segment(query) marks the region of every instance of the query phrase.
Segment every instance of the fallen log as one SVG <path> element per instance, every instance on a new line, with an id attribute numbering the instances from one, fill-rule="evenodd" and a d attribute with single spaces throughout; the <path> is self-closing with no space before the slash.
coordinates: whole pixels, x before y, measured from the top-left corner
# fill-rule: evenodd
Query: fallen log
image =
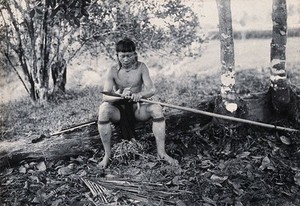
<path id="1" fill-rule="evenodd" d="M 22 161 L 26 161 L 53 160 L 66 158 L 90 153 L 93 154 L 95 150 L 102 148 L 102 144 L 98 132 L 96 124 L 90 124 L 86 127 L 77 129 L 79 130 L 69 131 L 72 133 L 60 133 L 54 136 L 48 135 L 48 137 L 44 138 L 40 141 L 32 141 L 40 138 L 40 135 L 35 135 L 29 138 L 21 139 L 17 141 L 4 141 L 0 142 L 0 168 L 11 167 Z M 180 125 L 180 129 L 184 130 L 189 129 L 191 125 L 196 123 L 201 125 L 205 125 L 211 121 L 211 118 L 205 116 L 193 114 L 187 112 L 175 111 L 171 111 L 166 114 L 166 123 L 168 126 L 167 130 L 172 130 Z M 136 124 L 136 132 L 139 137 L 151 133 L 151 121 L 143 123 Z M 120 131 L 118 127 L 114 127 L 112 139 L 116 141 L 120 139 Z"/>

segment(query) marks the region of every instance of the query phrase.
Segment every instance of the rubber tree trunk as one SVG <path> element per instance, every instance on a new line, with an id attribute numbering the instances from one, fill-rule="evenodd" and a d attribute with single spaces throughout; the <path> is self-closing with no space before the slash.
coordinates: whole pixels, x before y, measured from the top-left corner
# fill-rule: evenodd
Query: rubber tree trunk
<path id="1" fill-rule="evenodd" d="M 67 65 L 65 60 L 63 59 L 61 59 L 59 60 L 53 64 L 52 63 L 51 70 L 54 87 L 53 88 L 53 93 L 64 93 L 65 91 L 66 79 L 66 75 Z"/>
<path id="2" fill-rule="evenodd" d="M 49 19 L 49 15 L 48 10 L 45 9 L 44 13 L 43 24 L 41 32 L 41 42 L 39 47 L 40 51 L 41 61 L 40 60 L 39 70 L 37 74 L 36 83 L 36 85 L 38 85 L 36 92 L 37 92 L 38 101 L 41 103 L 47 102 L 48 98 L 49 84 L 49 65 L 50 46 L 52 39 L 52 37 L 49 31 L 48 21 Z"/>
<path id="3" fill-rule="evenodd" d="M 231 1 L 229 0 L 223 1 L 225 0 L 217 0 L 218 13 L 219 17 L 219 31 L 221 50 L 220 56 L 221 58 L 221 94 L 222 102 L 223 106 L 228 112 L 233 114 L 237 109 L 236 101 L 237 101 L 235 89 L 235 73 L 234 50 L 233 31 L 232 27 L 231 8 Z"/>
<path id="4" fill-rule="evenodd" d="M 274 109 L 279 113 L 285 112 L 288 108 L 288 104 L 290 103 L 291 99 L 290 88 L 287 79 L 287 75 L 285 66 L 286 60 L 286 53 L 287 31 L 287 15 L 286 0 L 273 0 L 272 13 L 273 29 L 271 47 L 271 78 L 270 76 L 271 84 L 270 91 L 273 105 Z"/>

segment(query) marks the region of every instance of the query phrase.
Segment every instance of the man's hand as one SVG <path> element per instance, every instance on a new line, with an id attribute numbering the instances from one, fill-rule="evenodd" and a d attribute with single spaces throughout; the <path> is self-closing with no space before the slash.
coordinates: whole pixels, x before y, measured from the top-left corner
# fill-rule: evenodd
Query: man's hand
<path id="1" fill-rule="evenodd" d="M 142 97 L 143 96 L 139 93 L 134 93 L 131 95 L 131 99 L 135 102 L 139 102 Z"/>
<path id="2" fill-rule="evenodd" d="M 131 99 L 131 95 L 132 95 L 130 88 L 125 88 L 123 91 L 122 95 L 121 93 L 122 98 L 129 99 Z"/>

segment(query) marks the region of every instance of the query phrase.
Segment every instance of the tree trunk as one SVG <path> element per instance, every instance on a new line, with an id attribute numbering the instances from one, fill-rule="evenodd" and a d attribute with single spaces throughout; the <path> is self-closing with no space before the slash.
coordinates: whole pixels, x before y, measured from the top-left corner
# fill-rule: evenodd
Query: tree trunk
<path id="1" fill-rule="evenodd" d="M 40 65 L 39 70 L 37 76 L 37 80 L 39 80 L 35 83 L 38 85 L 37 90 L 37 96 L 40 103 L 43 103 L 48 101 L 49 81 L 49 65 L 50 46 L 52 39 L 52 37 L 48 30 L 48 22 L 49 14 L 47 9 L 45 9 L 44 14 L 43 23 L 41 33 L 40 56 Z"/>
<path id="2" fill-rule="evenodd" d="M 290 88 L 287 79 L 287 75 L 285 67 L 286 57 L 285 50 L 286 52 L 287 32 L 287 15 L 286 0 L 273 0 L 272 15 L 273 25 L 273 29 L 271 47 L 271 78 L 270 76 L 271 84 L 270 91 L 272 99 L 272 104 L 274 108 L 277 113 L 281 113 L 286 112 L 289 107 L 289 104 L 291 100 Z"/>
<path id="3" fill-rule="evenodd" d="M 59 60 L 53 64 L 52 63 L 51 70 L 54 87 L 53 88 L 53 93 L 64 93 L 65 91 L 66 79 L 67 65 L 65 60 L 63 59 L 61 60 Z"/>
<path id="4" fill-rule="evenodd" d="M 26 60 L 24 48 L 22 40 L 22 38 L 19 26 L 18 25 L 17 19 L 15 17 L 14 13 L 13 13 L 9 3 L 7 1 L 4 5 L 8 12 L 9 16 L 10 17 L 14 28 L 16 32 L 17 42 L 17 48 L 15 49 L 14 50 L 18 57 L 20 64 L 21 67 L 25 76 L 25 78 L 29 83 L 29 88 L 30 96 L 33 101 L 36 101 L 37 98 L 35 90 L 35 80 L 30 71 Z"/>
<path id="5" fill-rule="evenodd" d="M 217 103 L 216 112 L 225 114 L 230 115 L 237 115 L 237 110 L 238 108 L 237 103 L 237 99 L 235 89 L 235 73 L 234 50 L 234 46 L 232 25 L 231 10 L 230 6 L 232 1 L 228 0 L 224 1 L 222 0 L 217 0 L 218 13 L 219 17 L 219 31 L 220 41 L 221 73 L 221 97 Z"/>

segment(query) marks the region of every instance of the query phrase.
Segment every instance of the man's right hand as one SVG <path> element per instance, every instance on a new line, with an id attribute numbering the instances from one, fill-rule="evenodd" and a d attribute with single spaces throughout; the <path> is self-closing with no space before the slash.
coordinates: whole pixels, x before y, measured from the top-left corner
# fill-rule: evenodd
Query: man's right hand
<path id="1" fill-rule="evenodd" d="M 131 98 L 132 93 L 130 89 L 131 88 L 125 88 L 123 91 L 122 95 L 121 93 L 122 98 L 129 99 Z"/>

